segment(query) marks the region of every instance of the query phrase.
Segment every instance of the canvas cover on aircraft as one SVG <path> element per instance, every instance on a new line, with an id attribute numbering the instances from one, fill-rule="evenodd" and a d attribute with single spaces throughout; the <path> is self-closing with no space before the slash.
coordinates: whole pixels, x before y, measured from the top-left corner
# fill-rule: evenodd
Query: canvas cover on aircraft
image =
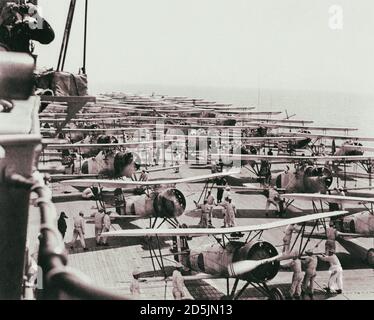
<path id="1" fill-rule="evenodd" d="M 66 72 L 49 71 L 44 73 L 40 74 L 36 77 L 37 87 L 43 89 L 51 89 L 55 96 L 84 96 L 88 95 L 88 89 L 87 76 L 83 74 L 78 75 Z"/>

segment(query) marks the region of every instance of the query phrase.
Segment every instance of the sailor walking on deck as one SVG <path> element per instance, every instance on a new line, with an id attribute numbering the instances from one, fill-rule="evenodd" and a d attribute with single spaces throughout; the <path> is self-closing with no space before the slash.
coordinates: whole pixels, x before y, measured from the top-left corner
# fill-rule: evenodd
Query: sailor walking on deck
<path id="1" fill-rule="evenodd" d="M 111 225 L 110 212 L 105 212 L 105 214 L 103 218 L 103 228 L 102 232 L 109 232 L 110 230 Z M 109 244 L 107 242 L 107 238 L 106 236 L 102 236 L 101 239 L 103 247 L 104 246 L 109 246 Z"/>
<path id="2" fill-rule="evenodd" d="M 58 220 L 58 230 L 59 230 L 64 240 L 67 228 L 67 224 L 65 220 L 65 219 L 69 219 L 68 218 L 65 213 L 66 212 L 61 212 L 60 216 Z"/>
<path id="3" fill-rule="evenodd" d="M 73 219 L 74 223 L 73 237 L 71 247 L 71 249 L 74 249 L 74 244 L 76 241 L 79 236 L 79 238 L 84 251 L 87 251 L 85 240 L 85 224 L 84 215 L 82 211 L 81 211 L 77 217 L 76 215 Z"/>
<path id="4" fill-rule="evenodd" d="M 100 237 L 103 229 L 103 225 L 104 211 L 105 210 L 101 209 L 100 210 L 96 212 L 94 216 L 95 232 L 96 245 L 98 246 L 101 245 L 101 241 Z"/>
<path id="5" fill-rule="evenodd" d="M 233 203 L 231 198 L 228 198 L 228 202 L 226 207 L 227 221 L 228 227 L 235 227 L 236 225 L 236 209 Z"/>

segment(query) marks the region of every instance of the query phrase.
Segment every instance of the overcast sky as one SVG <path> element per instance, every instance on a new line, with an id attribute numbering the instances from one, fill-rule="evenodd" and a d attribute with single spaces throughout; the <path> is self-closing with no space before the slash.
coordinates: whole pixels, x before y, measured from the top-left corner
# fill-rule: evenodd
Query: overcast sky
<path id="1" fill-rule="evenodd" d="M 132 84 L 142 84 L 245 87 L 252 88 L 299 89 L 333 91 L 349 91 L 359 93 L 371 92 L 374 88 L 374 1 L 368 0 L 220 0 L 89 0 L 88 74 L 91 85 L 98 87 L 101 83 Z M 56 67 L 67 13 L 70 0 L 39 0 L 39 4 L 43 7 L 44 15 L 54 28 L 57 36 L 55 42 L 48 46 L 38 46 L 39 66 Z M 76 73 L 82 64 L 84 1 L 78 0 L 67 62 L 67 69 Z M 343 8 L 343 30 L 333 30 L 329 27 L 330 17 L 329 8 L 336 4 Z"/>

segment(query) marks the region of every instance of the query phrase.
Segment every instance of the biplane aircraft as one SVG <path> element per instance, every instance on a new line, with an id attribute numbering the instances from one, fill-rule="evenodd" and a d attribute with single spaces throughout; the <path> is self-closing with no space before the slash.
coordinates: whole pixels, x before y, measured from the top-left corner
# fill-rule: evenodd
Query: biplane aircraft
<path id="1" fill-rule="evenodd" d="M 303 201 L 311 201 L 315 212 L 320 204 L 320 210 L 324 211 L 323 204 L 324 202 L 329 204 L 329 208 L 351 204 L 359 204 L 366 208 L 362 211 L 334 219 L 335 227 L 338 231 L 338 237 L 336 240 L 352 255 L 359 258 L 367 263 L 369 266 L 374 267 L 374 248 L 367 249 L 363 247 L 358 243 L 353 240 L 357 238 L 374 238 L 374 198 L 355 197 L 351 197 L 335 195 L 309 194 L 285 194 L 281 196 L 292 201 L 298 200 Z M 314 234 L 313 237 L 320 237 L 324 238 L 325 234 Z M 349 213 L 350 209 L 343 208 Z"/>
<path id="2" fill-rule="evenodd" d="M 58 140 L 43 140 L 43 145 L 42 160 L 52 155 L 60 156 L 50 161 L 61 161 L 66 167 L 67 171 L 71 170 L 70 174 L 76 173 L 81 174 L 113 176 L 115 169 L 115 163 L 118 159 L 121 153 L 126 152 L 132 152 L 134 160 L 138 167 L 144 164 L 147 165 L 151 164 L 154 158 L 153 152 L 149 148 L 155 146 L 159 148 L 167 149 L 175 140 L 156 140 L 121 142 L 114 136 L 103 135 L 97 136 L 87 136 L 81 141 L 73 144 L 69 143 L 58 143 Z M 60 141 L 66 142 L 65 139 Z"/>
<path id="3" fill-rule="evenodd" d="M 333 182 L 333 178 L 337 176 L 347 178 L 348 176 L 346 172 L 347 164 L 354 163 L 359 165 L 366 169 L 371 168 L 374 157 L 366 156 L 280 156 L 258 155 L 236 154 L 217 154 L 212 156 L 212 160 L 221 158 L 224 162 L 228 162 L 239 159 L 246 168 L 257 176 L 261 177 L 265 177 L 265 182 L 269 183 L 271 180 L 271 164 L 294 164 L 294 170 L 287 170 L 275 177 L 274 184 L 279 188 L 284 189 L 288 192 L 297 193 L 326 193 Z M 343 166 L 343 169 L 337 172 L 337 169 Z"/>
<path id="4" fill-rule="evenodd" d="M 289 259 L 295 255 L 302 255 L 311 239 L 302 237 L 307 223 L 314 222 L 313 230 L 325 219 L 338 217 L 347 214 L 345 210 L 311 215 L 257 225 L 211 229 L 191 229 L 187 228 L 169 229 L 146 229 L 111 231 L 102 234 L 111 237 L 155 237 L 174 237 L 174 249 L 171 254 L 163 255 L 160 250 L 158 256 L 154 248 L 150 247 L 151 259 L 155 259 L 161 269 L 165 268 L 163 259 L 169 256 L 173 256 L 177 264 L 194 274 L 185 278 L 189 280 L 218 279 L 227 278 L 227 295 L 223 298 L 234 299 L 239 299 L 250 284 L 266 297 L 276 300 L 285 299 L 282 291 L 278 288 L 269 289 L 268 282 L 275 278 L 280 268 L 280 261 Z M 262 239 L 263 231 L 284 227 L 290 224 L 302 224 L 302 229 L 296 239 L 292 251 L 301 234 L 301 240 L 299 250 L 280 254 L 274 245 Z M 213 237 L 216 243 L 194 248 L 190 248 L 188 241 L 191 237 L 200 237 L 202 236 Z M 229 288 L 229 278 L 235 279 L 233 287 Z M 240 281 L 244 281 L 244 286 L 237 291 Z M 165 277 L 161 281 L 170 280 L 164 270 Z"/>
<path id="5" fill-rule="evenodd" d="M 237 172 L 233 171 L 229 172 L 192 177 L 181 179 L 172 179 L 149 181 L 105 180 L 95 179 L 69 180 L 60 182 L 63 184 L 79 188 L 88 188 L 92 191 L 86 199 L 89 200 L 96 200 L 98 206 L 105 210 L 107 209 L 106 204 L 112 207 L 115 207 L 117 212 L 125 218 L 133 218 L 150 219 L 151 226 L 155 227 L 159 218 L 162 219 L 160 226 L 166 221 L 173 226 L 179 226 L 177 218 L 183 214 L 186 208 L 186 198 L 181 191 L 176 188 L 177 184 L 200 182 L 205 182 L 207 187 L 210 182 L 213 186 L 217 178 L 226 177 Z M 66 201 L 67 195 L 53 197 L 53 202 Z M 130 199 L 126 199 L 124 193 L 138 194 Z M 82 200 L 82 193 L 79 197 L 73 195 L 73 200 Z M 109 189 L 111 190 L 103 190 L 103 188 Z M 153 222 L 151 218 L 156 218 Z"/>
<path id="6" fill-rule="evenodd" d="M 266 137 L 258 137 L 254 136 L 250 137 L 242 137 L 234 132 L 234 133 L 221 135 L 217 134 L 214 129 L 207 132 L 201 129 L 195 131 L 191 131 L 188 135 L 184 135 L 179 132 L 179 130 L 169 129 L 166 133 L 162 135 L 165 139 L 169 140 L 173 139 L 175 143 L 180 143 L 185 145 L 186 158 L 198 160 L 199 164 L 204 164 L 206 168 L 211 167 L 210 155 L 222 151 L 233 152 L 239 154 L 248 150 L 254 150 L 258 153 L 266 148 L 271 149 L 275 148 L 279 145 L 287 146 L 287 149 L 301 148 L 309 143 L 309 140 L 301 137 L 276 136 Z"/>
<path id="7" fill-rule="evenodd" d="M 369 137 L 349 136 L 343 135 L 319 134 L 303 133 L 301 132 L 293 134 L 296 136 L 307 137 L 311 139 L 310 148 L 315 155 L 319 155 L 324 152 L 328 150 L 332 153 L 330 155 L 341 156 L 364 155 L 365 150 L 366 151 L 370 152 L 374 151 L 374 147 L 367 147 L 363 146 L 363 142 L 373 142 L 374 138 Z M 336 140 L 344 140 L 341 146 L 336 146 Z M 329 142 L 327 145 L 327 140 Z"/>

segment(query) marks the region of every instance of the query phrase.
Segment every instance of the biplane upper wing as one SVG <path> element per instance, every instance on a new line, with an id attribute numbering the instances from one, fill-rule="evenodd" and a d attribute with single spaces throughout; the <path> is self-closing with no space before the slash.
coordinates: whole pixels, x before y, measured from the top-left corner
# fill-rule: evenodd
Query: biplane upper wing
<path id="1" fill-rule="evenodd" d="M 271 222 L 263 224 L 256 225 L 225 228 L 207 229 L 199 228 L 183 229 L 185 228 L 175 229 L 148 229 L 126 230 L 108 232 L 102 234 L 107 236 L 118 237 L 157 236 L 161 237 L 178 236 L 215 236 L 234 233 L 238 233 L 262 231 L 283 227 L 292 224 L 298 224 L 310 221 L 329 218 L 348 214 L 348 211 L 333 211 L 335 212 L 320 213 L 278 221 Z"/>
<path id="2" fill-rule="evenodd" d="M 211 180 L 218 178 L 230 176 L 238 173 L 238 171 L 231 170 L 223 173 L 218 173 L 214 174 L 191 177 L 182 179 L 158 180 L 152 181 L 136 181 L 116 180 L 112 180 L 104 179 L 100 180 L 96 179 L 72 180 L 62 181 L 61 183 L 75 187 L 101 187 L 114 188 L 139 187 L 143 186 L 148 187 L 158 185 L 170 185 L 184 183 L 190 183 L 202 181 Z"/>
<path id="3" fill-rule="evenodd" d="M 336 135 L 318 134 L 300 133 L 294 133 L 295 136 L 303 137 L 307 138 L 324 139 L 346 140 L 355 140 L 365 142 L 373 142 L 374 140 L 374 138 L 372 137 L 362 137 L 356 136 Z"/>
<path id="4" fill-rule="evenodd" d="M 144 126 L 140 127 L 125 127 L 119 128 L 121 127 L 111 128 L 100 128 L 94 129 L 74 128 L 66 128 L 62 129 L 62 132 L 65 133 L 77 132 L 84 133 L 89 133 L 116 132 L 114 133 L 130 132 L 146 128 L 145 124 Z M 41 132 L 54 132 L 57 130 L 53 129 L 41 129 Z M 146 127 L 151 129 L 155 126 L 150 126 Z"/>
<path id="5" fill-rule="evenodd" d="M 327 131 L 344 131 L 342 132 L 356 131 L 359 129 L 357 128 L 339 127 L 335 127 L 315 126 L 306 126 L 298 125 L 278 124 L 260 124 L 266 127 L 271 128 L 275 128 L 294 129 L 308 130 Z"/>
<path id="6" fill-rule="evenodd" d="M 126 147 L 130 147 L 128 148 L 135 147 L 145 145 L 154 144 L 171 143 L 175 140 L 153 140 L 149 141 L 134 142 L 122 143 L 100 144 L 85 144 L 81 143 L 71 144 L 51 144 L 46 147 L 46 149 L 56 149 L 65 150 L 84 148 L 105 148 Z"/>
<path id="7" fill-rule="evenodd" d="M 350 197 L 344 196 L 333 195 L 315 194 L 300 194 L 294 193 L 296 194 L 285 194 L 281 196 L 288 199 L 297 200 L 318 200 L 327 201 L 333 203 L 349 203 L 370 204 L 374 204 L 374 198 L 356 197 L 348 196 Z"/>
<path id="8" fill-rule="evenodd" d="M 239 135 L 226 134 L 220 135 L 196 135 L 192 134 L 188 135 L 181 135 L 170 133 L 169 132 L 164 135 L 167 137 L 179 139 L 210 139 L 223 140 L 223 141 L 236 138 L 239 139 L 242 143 L 265 142 L 290 142 L 290 141 L 294 142 L 306 140 L 302 137 L 288 136 L 266 137 L 242 137 Z"/>
<path id="9" fill-rule="evenodd" d="M 278 111 L 276 112 L 260 111 L 256 111 L 238 110 L 234 110 L 230 109 L 228 110 L 227 108 L 223 110 L 219 110 L 219 113 L 234 114 L 252 115 L 278 115 L 282 113 L 283 112 Z"/>
<path id="10" fill-rule="evenodd" d="M 240 139 L 244 142 L 255 142 L 259 141 L 260 142 L 264 141 L 271 142 L 281 142 L 298 141 L 302 141 L 306 139 L 302 137 L 283 136 L 277 136 L 275 137 L 243 137 Z"/>

